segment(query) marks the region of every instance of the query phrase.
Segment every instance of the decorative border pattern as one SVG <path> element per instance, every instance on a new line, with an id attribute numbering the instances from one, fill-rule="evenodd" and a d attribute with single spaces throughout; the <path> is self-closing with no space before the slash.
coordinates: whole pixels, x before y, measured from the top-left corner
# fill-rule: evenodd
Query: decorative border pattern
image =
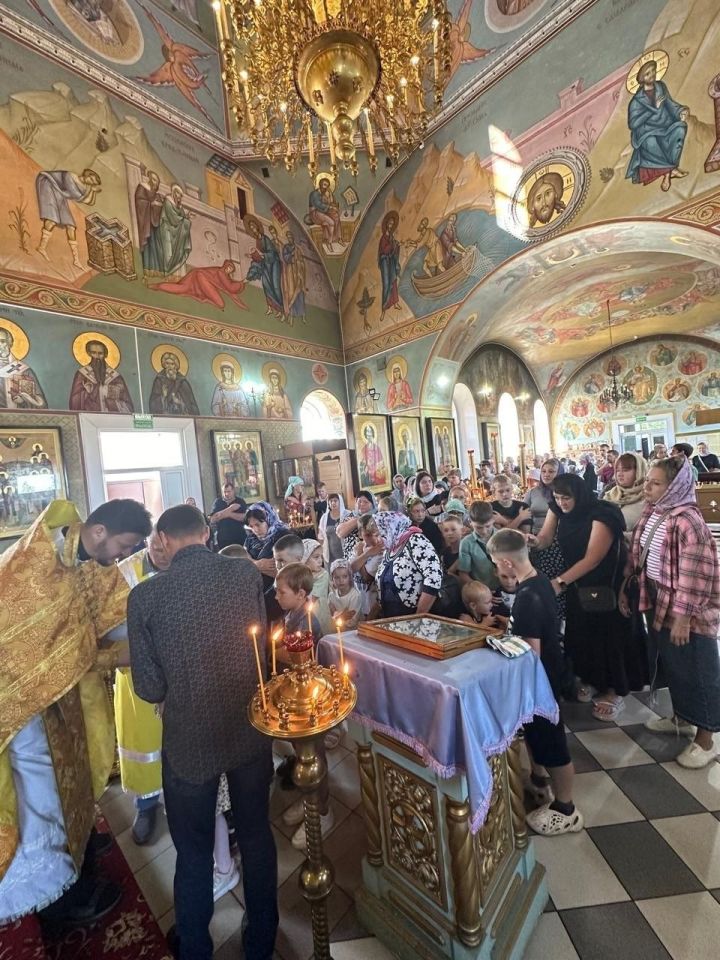
<path id="1" fill-rule="evenodd" d="M 0 301 L 71 315 L 85 319 L 111 322 L 235 346 L 278 353 L 303 359 L 316 360 L 343 365 L 342 349 L 292 339 L 284 335 L 275 335 L 163 310 L 149 310 L 143 305 L 86 293 L 78 290 L 31 282 L 0 273 Z"/>
<path id="2" fill-rule="evenodd" d="M 459 308 L 459 303 L 450 308 L 446 308 L 436 313 L 419 319 L 415 319 L 386 333 L 380 334 L 346 349 L 345 354 L 345 363 L 349 364 L 372 356 L 399 345 L 443 330 L 452 316 Z"/>

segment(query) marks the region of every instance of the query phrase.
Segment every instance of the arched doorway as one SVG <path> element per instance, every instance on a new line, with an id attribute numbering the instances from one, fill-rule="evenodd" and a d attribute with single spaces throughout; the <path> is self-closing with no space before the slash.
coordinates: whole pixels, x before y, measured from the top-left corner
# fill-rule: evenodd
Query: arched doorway
<path id="1" fill-rule="evenodd" d="M 519 462 L 519 452 L 521 439 L 517 407 L 515 400 L 510 393 L 505 392 L 500 395 L 498 406 L 498 418 L 500 429 L 500 449 L 499 453 L 501 461 L 508 457 L 512 457 L 515 462 Z M 495 466 L 499 472 L 502 468 L 502 462 Z"/>
<path id="2" fill-rule="evenodd" d="M 549 420 L 546 405 L 541 399 L 537 399 L 534 404 L 533 411 L 535 442 L 535 451 L 537 455 L 544 456 L 552 452 L 553 445 L 552 444 Z"/>
<path id="3" fill-rule="evenodd" d="M 303 437 L 304 441 L 332 439 L 342 439 L 346 438 L 345 417 L 345 412 L 341 404 L 333 394 L 323 389 L 317 389 L 308 394 L 303 401 L 300 413 Z"/>
<path id="4" fill-rule="evenodd" d="M 459 464 L 464 476 L 470 476 L 470 468 L 467 450 L 474 450 L 476 465 L 481 458 L 482 450 L 479 437 L 476 408 L 472 393 L 466 384 L 458 382 L 453 391 L 452 409 L 457 428 L 460 448 L 458 452 Z"/>

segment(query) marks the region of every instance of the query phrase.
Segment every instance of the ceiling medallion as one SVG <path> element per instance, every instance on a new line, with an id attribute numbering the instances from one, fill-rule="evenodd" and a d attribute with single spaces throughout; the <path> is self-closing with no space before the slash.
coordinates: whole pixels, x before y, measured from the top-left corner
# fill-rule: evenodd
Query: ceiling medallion
<path id="1" fill-rule="evenodd" d="M 614 361 L 614 352 L 612 336 L 612 325 L 610 313 L 610 300 L 606 301 L 611 356 L 608 366 L 610 372 L 611 382 L 610 386 L 602 391 L 599 396 L 599 402 L 610 411 L 616 410 L 621 403 L 628 402 L 633 399 L 633 393 L 630 387 L 625 384 L 618 383 L 617 376 L 618 364 Z"/>
<path id="2" fill-rule="evenodd" d="M 339 164 L 357 175 L 355 136 L 359 134 L 373 172 L 377 169 L 376 140 L 393 163 L 422 143 L 429 123 L 440 107 L 451 64 L 450 34 L 451 20 L 445 0 L 313 0 L 214 0 L 220 43 L 223 81 L 238 127 L 248 135 L 256 151 L 273 163 L 283 161 L 288 172 L 294 172 L 306 156 L 309 175 L 315 178 L 324 134 L 328 141 L 331 173 L 336 174 Z"/>

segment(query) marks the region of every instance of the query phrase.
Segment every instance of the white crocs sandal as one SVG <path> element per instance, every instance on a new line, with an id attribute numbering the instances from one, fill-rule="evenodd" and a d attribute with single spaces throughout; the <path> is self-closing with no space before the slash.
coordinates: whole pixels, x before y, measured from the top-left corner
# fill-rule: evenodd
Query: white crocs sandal
<path id="1" fill-rule="evenodd" d="M 567 833 L 581 832 L 584 826 L 584 820 L 577 807 L 571 815 L 566 815 L 546 805 L 527 814 L 526 822 L 534 832 L 544 836 L 555 836 Z"/>

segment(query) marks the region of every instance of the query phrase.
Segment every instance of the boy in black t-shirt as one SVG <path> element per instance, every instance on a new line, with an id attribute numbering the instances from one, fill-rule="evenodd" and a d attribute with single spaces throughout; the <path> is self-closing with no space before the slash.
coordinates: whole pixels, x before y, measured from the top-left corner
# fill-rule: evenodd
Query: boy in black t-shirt
<path id="1" fill-rule="evenodd" d="M 521 529 L 525 527 L 528 531 L 532 525 L 532 518 L 529 510 L 523 501 L 513 498 L 514 490 L 510 479 L 503 475 L 498 475 L 493 482 L 493 494 L 495 498 L 490 504 L 493 510 L 495 527 L 502 528 Z"/>
<path id="2" fill-rule="evenodd" d="M 526 539 L 518 530 L 505 529 L 494 534 L 486 546 L 499 570 L 513 571 L 518 580 L 510 623 L 511 633 L 525 639 L 540 657 L 555 695 L 559 697 L 563 668 L 563 660 L 559 637 L 559 625 L 554 591 L 547 577 L 535 570 L 530 561 Z M 550 800 L 527 815 L 526 822 L 535 832 L 549 836 L 581 831 L 585 822 L 572 801 L 574 769 L 569 753 L 562 719 L 556 725 L 541 717 L 535 717 L 531 723 L 524 725 L 525 738 L 533 769 L 531 781 L 536 793 L 541 796 L 544 789 Z M 542 767 L 547 771 L 554 796 L 550 795 Z"/>

